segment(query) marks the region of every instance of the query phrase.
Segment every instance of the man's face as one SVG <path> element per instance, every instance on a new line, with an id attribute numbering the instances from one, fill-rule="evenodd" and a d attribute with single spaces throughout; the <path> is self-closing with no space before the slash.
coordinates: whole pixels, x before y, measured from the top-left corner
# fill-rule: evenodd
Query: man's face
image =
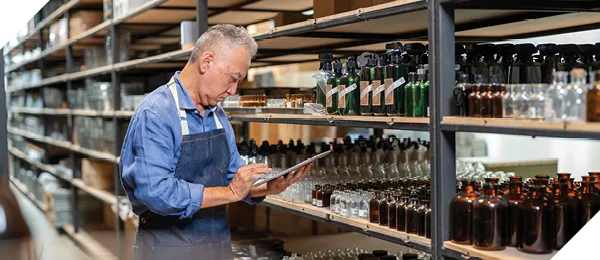
<path id="1" fill-rule="evenodd" d="M 213 107 L 230 95 L 235 94 L 238 85 L 245 77 L 250 65 L 250 58 L 245 48 L 241 46 L 238 46 L 231 50 L 222 50 L 222 53 L 216 54 L 215 60 L 211 62 L 210 66 L 205 75 L 206 79 L 205 83 L 201 86 L 199 86 L 201 95 L 201 100 L 204 106 L 209 106 Z"/>

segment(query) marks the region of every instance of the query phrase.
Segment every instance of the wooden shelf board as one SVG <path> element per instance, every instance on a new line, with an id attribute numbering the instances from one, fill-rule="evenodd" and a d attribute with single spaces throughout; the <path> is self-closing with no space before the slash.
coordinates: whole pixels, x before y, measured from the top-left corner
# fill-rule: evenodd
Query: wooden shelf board
<path id="1" fill-rule="evenodd" d="M 113 253 L 92 237 L 91 235 L 84 231 L 80 230 L 76 233 L 72 225 L 64 225 L 62 228 L 65 233 L 80 247 L 91 257 L 95 259 L 104 259 L 108 260 L 115 259 L 119 259 Z"/>
<path id="2" fill-rule="evenodd" d="M 73 151 L 88 155 L 89 156 L 99 159 L 108 161 L 118 163 L 117 158 L 113 155 L 108 153 L 96 151 L 89 149 L 81 147 L 78 145 L 72 145 L 71 148 Z"/>
<path id="3" fill-rule="evenodd" d="M 566 128 L 566 124 L 563 122 L 535 121 L 523 120 L 518 120 L 510 118 L 481 118 L 459 117 L 444 117 L 442 124 L 456 124 L 463 125 L 486 126 L 501 127 L 510 128 L 533 129 L 563 130 L 567 129 Z"/>
<path id="4" fill-rule="evenodd" d="M 378 123 L 386 123 L 391 125 L 398 123 L 423 124 L 429 124 L 429 118 L 425 117 L 392 117 L 360 116 L 350 116 L 328 115 L 318 115 L 296 114 L 273 114 L 266 113 L 262 114 L 233 114 L 229 115 L 239 118 L 263 119 L 267 121 L 274 119 L 293 119 L 316 120 L 326 120 L 333 124 L 337 121 L 349 121 L 369 123 L 369 122 Z"/>
<path id="5" fill-rule="evenodd" d="M 543 260 L 550 259 L 557 252 L 556 249 L 553 253 L 547 254 L 529 254 L 518 251 L 515 247 L 508 247 L 504 250 L 498 251 L 489 251 L 476 249 L 470 245 L 462 245 L 454 243 L 450 241 L 444 241 L 444 248 L 457 252 L 467 257 L 476 257 L 481 259 L 492 260 L 503 260 L 507 259 L 516 260 Z"/>
<path id="6" fill-rule="evenodd" d="M 38 168 L 51 174 L 59 178 L 68 182 L 71 182 L 71 179 L 64 176 L 56 170 L 56 167 L 51 165 L 45 164 L 37 160 L 34 160 L 27 157 L 27 154 L 13 147 L 9 146 L 8 151 L 13 155 L 23 160 L 24 160 Z"/>
<path id="7" fill-rule="evenodd" d="M 118 202 L 117 201 L 117 196 L 116 196 L 112 193 L 108 191 L 98 189 L 90 187 L 85 184 L 82 179 L 77 178 L 73 178 L 71 182 L 74 185 L 78 188 L 109 205 L 113 205 Z"/>
<path id="8" fill-rule="evenodd" d="M 39 202 L 35 196 L 30 192 L 28 191 L 27 186 L 11 175 L 10 178 L 11 183 L 22 193 L 38 207 L 38 208 L 44 212 L 48 211 L 48 206 L 44 203 L 43 202 Z"/>

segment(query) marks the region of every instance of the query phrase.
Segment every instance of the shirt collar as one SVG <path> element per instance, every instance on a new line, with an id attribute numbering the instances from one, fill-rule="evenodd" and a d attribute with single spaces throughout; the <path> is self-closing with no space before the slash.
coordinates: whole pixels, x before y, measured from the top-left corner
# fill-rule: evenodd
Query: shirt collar
<path id="1" fill-rule="evenodd" d="M 193 101 L 184 87 L 179 78 L 179 75 L 181 71 L 176 71 L 174 77 L 175 82 L 177 86 L 178 96 L 181 110 L 182 109 L 196 109 L 196 107 Z M 216 110 L 217 106 L 213 106 L 215 107 L 210 107 L 207 109 L 213 112 Z"/>

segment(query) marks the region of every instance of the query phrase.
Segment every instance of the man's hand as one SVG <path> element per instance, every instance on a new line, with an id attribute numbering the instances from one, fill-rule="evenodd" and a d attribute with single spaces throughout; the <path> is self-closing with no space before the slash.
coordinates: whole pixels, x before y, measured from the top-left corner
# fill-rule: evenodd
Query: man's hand
<path id="1" fill-rule="evenodd" d="M 307 174 L 312 167 L 312 163 L 311 163 L 293 172 L 290 172 L 286 177 L 282 176 L 276 179 L 271 180 L 267 184 L 267 194 L 278 194 L 286 189 L 292 184 Z"/>
<path id="2" fill-rule="evenodd" d="M 240 167 L 237 171 L 228 187 L 238 201 L 243 199 L 247 196 L 251 189 L 254 181 L 255 180 L 261 177 L 261 175 L 271 172 L 272 168 L 268 168 L 266 164 L 251 164 L 249 165 Z"/>

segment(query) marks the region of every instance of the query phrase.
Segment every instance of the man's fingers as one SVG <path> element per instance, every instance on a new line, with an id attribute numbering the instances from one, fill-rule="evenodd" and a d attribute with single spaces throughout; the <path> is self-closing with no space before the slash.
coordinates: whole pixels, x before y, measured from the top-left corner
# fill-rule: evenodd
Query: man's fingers
<path id="1" fill-rule="evenodd" d="M 266 168 L 266 167 L 264 168 L 253 168 L 250 172 L 253 174 L 266 174 L 272 171 L 272 169 L 270 168 Z"/>

